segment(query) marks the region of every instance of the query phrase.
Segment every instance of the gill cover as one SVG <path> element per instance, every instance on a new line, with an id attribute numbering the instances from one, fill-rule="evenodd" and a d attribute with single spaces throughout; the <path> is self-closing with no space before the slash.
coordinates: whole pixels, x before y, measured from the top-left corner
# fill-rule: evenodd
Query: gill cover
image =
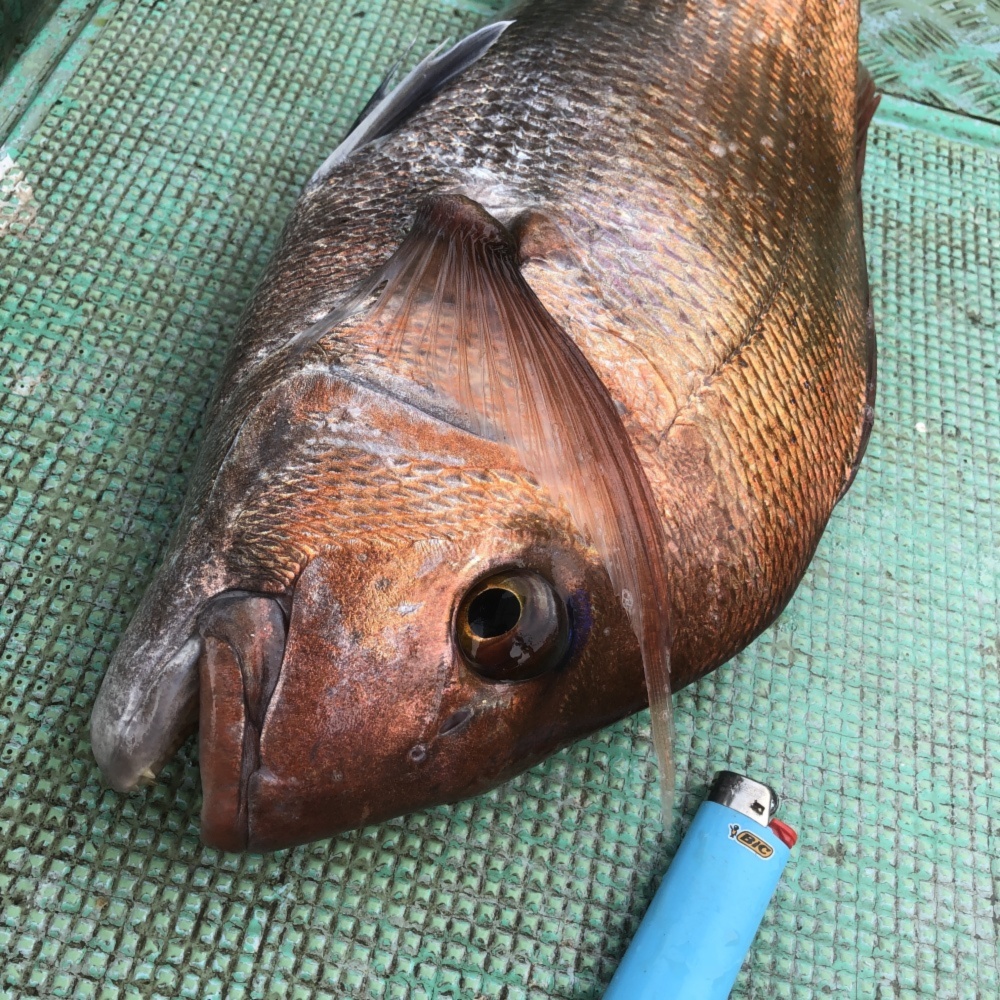
<path id="1" fill-rule="evenodd" d="M 446 407 L 460 410 L 476 433 L 514 447 L 523 463 L 569 511 L 579 529 L 596 548 L 628 614 L 640 645 L 651 713 L 653 741 L 660 765 L 662 806 L 665 818 L 671 810 L 674 781 L 670 680 L 667 557 L 660 515 L 646 477 L 610 394 L 576 344 L 551 317 L 521 274 L 518 239 L 476 202 L 459 195 L 443 195 L 427 200 L 418 211 L 411 230 L 394 255 L 338 308 L 293 339 L 287 349 L 298 353 L 363 316 L 367 346 L 383 357 L 395 374 L 432 390 Z M 514 227 L 525 244 L 536 226 L 547 224 L 541 213 L 526 213 Z"/>

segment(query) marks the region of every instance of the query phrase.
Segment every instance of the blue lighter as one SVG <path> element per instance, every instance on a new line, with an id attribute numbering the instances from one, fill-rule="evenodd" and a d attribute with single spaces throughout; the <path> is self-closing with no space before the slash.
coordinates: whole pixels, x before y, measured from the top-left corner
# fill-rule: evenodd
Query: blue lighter
<path id="1" fill-rule="evenodd" d="M 728 997 L 798 836 L 789 826 L 774 818 L 779 798 L 772 788 L 731 771 L 717 772 L 707 799 L 700 807 L 605 994 L 606 1000 L 724 1000 Z"/>

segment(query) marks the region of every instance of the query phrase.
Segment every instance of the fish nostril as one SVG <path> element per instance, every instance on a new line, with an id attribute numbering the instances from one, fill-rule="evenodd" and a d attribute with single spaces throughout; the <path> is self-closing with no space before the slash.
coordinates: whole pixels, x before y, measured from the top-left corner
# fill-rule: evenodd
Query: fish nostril
<path id="1" fill-rule="evenodd" d="M 455 712 L 446 719 L 442 724 L 439 731 L 439 735 L 443 736 L 457 732 L 466 726 L 470 722 L 474 715 L 474 709 L 467 706 Z"/>
<path id="2" fill-rule="evenodd" d="M 415 763 L 421 763 L 427 758 L 427 750 L 425 746 L 421 744 L 417 744 L 412 747 L 408 755 L 411 761 Z"/>

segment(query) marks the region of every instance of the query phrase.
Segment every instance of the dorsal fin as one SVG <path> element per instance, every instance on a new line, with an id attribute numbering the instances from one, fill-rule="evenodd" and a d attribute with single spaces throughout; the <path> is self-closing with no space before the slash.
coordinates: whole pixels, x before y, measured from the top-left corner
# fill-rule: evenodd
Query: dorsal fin
<path id="1" fill-rule="evenodd" d="M 470 34 L 442 53 L 440 45 L 419 63 L 388 93 L 381 96 L 397 66 L 391 69 L 367 104 L 350 132 L 313 175 L 308 184 L 307 189 L 322 183 L 333 169 L 359 147 L 390 133 L 431 99 L 449 82 L 478 60 L 514 21 L 507 20 L 487 25 Z"/>
<path id="2" fill-rule="evenodd" d="M 403 59 L 407 57 L 412 46 L 412 41 L 402 56 L 396 59 L 389 67 L 376 89 L 371 95 L 345 134 L 345 139 L 355 131 L 369 115 L 375 106 L 381 102 L 390 91 Z"/>
<path id="3" fill-rule="evenodd" d="M 432 198 L 419 210 L 412 229 L 394 255 L 343 306 L 295 338 L 290 348 L 298 350 L 319 340 L 379 294 L 363 321 L 365 339 L 397 374 L 428 387 L 466 415 L 471 427 L 486 437 L 513 445 L 524 463 L 557 499 L 565 503 L 582 533 L 595 545 L 627 610 L 640 643 L 651 710 L 653 739 L 659 759 L 665 819 L 671 810 L 674 779 L 669 671 L 670 637 L 666 546 L 657 504 L 612 397 L 578 347 L 549 314 L 520 273 L 516 239 L 477 203 L 456 194 Z"/>

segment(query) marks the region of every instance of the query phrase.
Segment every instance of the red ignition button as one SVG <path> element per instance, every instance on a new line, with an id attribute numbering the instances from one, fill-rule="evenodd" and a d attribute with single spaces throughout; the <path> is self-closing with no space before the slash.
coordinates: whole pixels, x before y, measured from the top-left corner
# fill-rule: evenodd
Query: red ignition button
<path id="1" fill-rule="evenodd" d="M 778 838 L 790 849 L 796 844 L 798 835 L 792 827 L 778 819 L 772 819 L 769 824 L 769 827 Z"/>

